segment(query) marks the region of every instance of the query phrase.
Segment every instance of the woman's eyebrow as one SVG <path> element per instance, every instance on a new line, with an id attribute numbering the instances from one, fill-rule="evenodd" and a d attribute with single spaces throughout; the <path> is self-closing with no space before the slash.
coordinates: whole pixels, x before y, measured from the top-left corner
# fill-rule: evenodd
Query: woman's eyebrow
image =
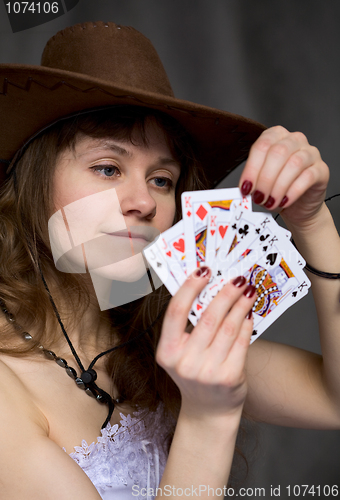
<path id="1" fill-rule="evenodd" d="M 171 164 L 178 167 L 180 170 L 181 166 L 180 163 L 178 161 L 171 157 L 160 157 L 159 156 L 158 161 L 161 165 L 171 165 Z"/>
<path id="2" fill-rule="evenodd" d="M 96 145 L 90 144 L 92 145 L 87 146 L 83 152 L 77 155 L 78 156 L 82 156 L 86 155 L 102 150 L 109 150 L 124 156 L 132 156 L 132 153 L 127 150 L 121 146 L 113 142 L 104 140 L 106 141 L 101 141 Z"/>
<path id="3" fill-rule="evenodd" d="M 95 145 L 92 146 L 90 145 L 81 153 L 77 155 L 78 157 L 83 156 L 102 150 L 107 150 L 112 151 L 121 155 L 131 157 L 134 155 L 132 153 L 116 143 L 111 141 L 105 140 L 106 141 L 101 141 Z M 158 157 L 158 163 L 162 165 L 172 165 L 176 166 L 181 169 L 180 163 L 172 157 Z"/>

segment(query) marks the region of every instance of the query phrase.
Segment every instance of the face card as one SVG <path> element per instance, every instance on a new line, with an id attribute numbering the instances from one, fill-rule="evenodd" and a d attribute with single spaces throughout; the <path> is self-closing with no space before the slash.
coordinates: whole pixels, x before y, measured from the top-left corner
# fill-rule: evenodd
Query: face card
<path id="1" fill-rule="evenodd" d="M 211 211 L 208 216 L 207 240 L 205 262 L 207 266 L 212 266 L 227 231 L 230 222 L 233 217 L 234 211 L 240 207 L 247 211 L 251 211 L 251 201 L 248 197 L 244 197 L 241 202 L 238 200 L 233 201 L 232 205 L 229 205 L 227 210 L 222 206 L 213 206 Z"/>
<path id="2" fill-rule="evenodd" d="M 237 207 L 233 213 L 228 230 L 213 265 L 213 274 L 216 275 L 218 270 L 223 271 L 227 270 L 234 261 L 242 256 L 246 256 L 250 251 L 249 247 L 251 243 L 260 236 L 268 225 L 278 227 L 271 215 L 260 213 L 249 212 L 241 207 Z"/>
<path id="3" fill-rule="evenodd" d="M 289 242 L 284 234 L 276 234 L 267 228 L 263 234 L 264 238 L 258 246 L 242 260 L 232 267 L 233 276 L 244 275 L 249 283 L 256 287 L 257 298 L 253 308 L 254 320 L 254 331 L 251 342 L 257 338 L 288 308 L 307 294 L 310 282 L 297 261 L 297 252 L 294 246 Z"/>
<path id="4" fill-rule="evenodd" d="M 184 225 L 187 268 L 187 275 L 191 274 L 206 258 L 207 233 L 208 225 L 208 215 L 215 209 L 219 210 L 230 211 L 233 200 L 238 200 L 241 202 L 243 197 L 237 187 L 232 189 L 222 189 L 201 191 L 187 192 L 182 193 L 181 197 L 182 203 L 182 210 Z"/>

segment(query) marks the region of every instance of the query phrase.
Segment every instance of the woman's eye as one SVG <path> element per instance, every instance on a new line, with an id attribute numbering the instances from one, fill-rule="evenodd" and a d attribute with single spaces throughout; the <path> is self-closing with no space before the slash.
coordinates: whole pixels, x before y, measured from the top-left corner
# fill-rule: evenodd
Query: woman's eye
<path id="1" fill-rule="evenodd" d="M 171 189 L 171 188 L 173 185 L 173 183 L 171 179 L 167 178 L 159 177 L 161 178 L 154 178 L 155 182 L 157 187 L 162 188 L 164 188 Z M 159 183 L 157 182 L 160 181 Z"/>
<path id="2" fill-rule="evenodd" d="M 104 177 L 109 178 L 113 176 L 115 171 L 119 169 L 115 166 L 111 165 L 104 166 L 106 165 L 102 165 L 100 166 L 92 167 L 92 170 L 98 173 L 101 173 Z"/>
<path id="3" fill-rule="evenodd" d="M 117 177 L 117 173 L 115 176 L 115 171 L 120 172 L 117 166 L 111 165 L 98 165 L 90 168 L 97 174 L 101 176 L 104 180 L 109 180 L 114 177 L 115 178 Z M 157 188 L 169 191 L 173 188 L 173 182 L 170 178 L 164 177 L 151 178 Z"/>

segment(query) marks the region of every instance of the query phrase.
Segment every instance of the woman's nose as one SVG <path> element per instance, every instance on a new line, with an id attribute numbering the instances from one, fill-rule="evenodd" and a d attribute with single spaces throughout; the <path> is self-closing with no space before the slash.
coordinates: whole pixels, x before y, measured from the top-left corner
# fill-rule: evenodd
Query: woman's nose
<path id="1" fill-rule="evenodd" d="M 141 218 L 153 218 L 156 214 L 156 202 L 150 193 L 146 181 L 134 180 L 124 186 L 121 190 L 117 190 L 118 197 L 122 214 L 124 215 L 135 215 Z"/>

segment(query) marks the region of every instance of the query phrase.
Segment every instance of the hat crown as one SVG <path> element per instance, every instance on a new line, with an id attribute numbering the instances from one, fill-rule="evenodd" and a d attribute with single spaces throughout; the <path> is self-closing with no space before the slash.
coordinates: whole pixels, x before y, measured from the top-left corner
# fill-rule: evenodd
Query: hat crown
<path id="1" fill-rule="evenodd" d="M 168 96 L 173 96 L 173 91 L 161 61 L 150 40 L 132 27 L 116 25 L 115 23 L 93 22 L 86 22 L 65 29 L 59 32 L 48 41 L 42 54 L 41 65 L 97 78 L 117 87 L 132 87 L 136 89 Z"/>

